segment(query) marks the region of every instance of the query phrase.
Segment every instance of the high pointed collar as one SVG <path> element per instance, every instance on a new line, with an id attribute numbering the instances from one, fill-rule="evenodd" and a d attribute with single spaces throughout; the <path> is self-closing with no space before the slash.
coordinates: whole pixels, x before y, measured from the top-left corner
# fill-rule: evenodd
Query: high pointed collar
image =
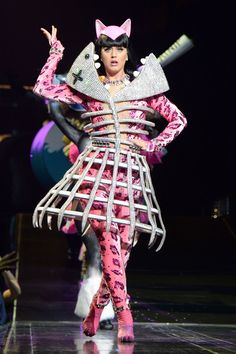
<path id="1" fill-rule="evenodd" d="M 115 102 L 118 102 L 136 100 L 151 97 L 169 90 L 169 86 L 163 70 L 161 66 L 158 62 L 154 54 L 151 53 L 148 57 L 138 77 L 135 78 L 131 83 L 120 90 L 115 95 L 111 96 L 100 80 L 95 66 L 94 57 L 94 51 L 95 47 L 93 42 L 90 42 L 84 49 L 75 60 L 70 69 L 67 75 L 67 84 L 80 93 L 86 96 L 100 101 L 109 103 L 111 99 Z"/>

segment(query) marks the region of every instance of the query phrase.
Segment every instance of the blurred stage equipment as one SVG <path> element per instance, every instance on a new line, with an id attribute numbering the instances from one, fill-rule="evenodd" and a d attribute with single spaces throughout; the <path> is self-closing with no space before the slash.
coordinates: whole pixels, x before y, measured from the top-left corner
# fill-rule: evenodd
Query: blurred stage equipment
<path id="1" fill-rule="evenodd" d="M 36 135 L 32 143 L 31 150 L 31 163 L 33 171 L 35 175 L 41 184 L 47 189 L 54 185 L 62 178 L 64 174 L 71 166 L 71 164 L 68 159 L 64 154 L 63 149 L 66 145 L 63 139 L 63 134 L 52 120 L 41 128 Z"/>
<path id="2" fill-rule="evenodd" d="M 230 222 L 230 197 L 228 196 L 224 197 L 226 198 L 219 199 L 214 201 L 212 210 L 211 217 L 214 219 L 218 219 L 222 220 L 227 229 L 233 238 L 236 239 L 236 234 L 233 227 Z"/>

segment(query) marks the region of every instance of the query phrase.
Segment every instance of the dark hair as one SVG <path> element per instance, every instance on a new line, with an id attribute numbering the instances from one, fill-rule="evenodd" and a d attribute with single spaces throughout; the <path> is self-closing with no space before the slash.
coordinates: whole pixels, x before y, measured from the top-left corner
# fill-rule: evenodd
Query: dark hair
<path id="1" fill-rule="evenodd" d="M 129 39 L 127 35 L 126 34 L 122 34 L 114 40 L 113 40 L 109 37 L 105 35 L 102 35 L 96 40 L 95 45 L 96 49 L 101 50 L 102 47 L 107 47 L 118 46 L 128 48 L 129 44 Z"/>
<path id="2" fill-rule="evenodd" d="M 114 46 L 127 48 L 128 52 L 128 61 L 126 61 L 125 66 L 125 72 L 129 75 L 131 80 L 133 80 L 134 76 L 133 75 L 133 71 L 136 70 L 137 66 L 137 61 L 134 54 L 131 43 L 127 35 L 126 34 L 122 34 L 114 40 L 105 35 L 101 35 L 95 42 L 95 49 L 96 53 L 100 56 L 102 47 L 112 47 Z M 103 65 L 101 62 L 101 66 L 98 71 L 100 76 L 105 74 L 105 70 Z"/>

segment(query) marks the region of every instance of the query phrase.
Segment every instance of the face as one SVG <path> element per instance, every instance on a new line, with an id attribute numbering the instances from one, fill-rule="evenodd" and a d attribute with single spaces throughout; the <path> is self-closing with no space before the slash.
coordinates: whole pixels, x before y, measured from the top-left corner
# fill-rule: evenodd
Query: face
<path id="1" fill-rule="evenodd" d="M 102 47 L 101 52 L 101 59 L 104 65 L 106 73 L 109 75 L 115 75 L 120 73 L 122 74 L 124 73 L 124 69 L 125 63 L 128 59 L 128 55 L 127 48 L 117 46 L 113 46 L 111 47 Z"/>

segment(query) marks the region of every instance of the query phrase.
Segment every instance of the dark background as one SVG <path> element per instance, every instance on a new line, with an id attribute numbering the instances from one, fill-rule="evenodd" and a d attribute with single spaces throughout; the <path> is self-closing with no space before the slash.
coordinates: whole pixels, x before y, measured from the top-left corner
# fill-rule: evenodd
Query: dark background
<path id="1" fill-rule="evenodd" d="M 215 1 L 171 0 L 155 1 L 155 5 L 146 6 L 144 4 L 134 6 L 127 2 L 101 2 L 96 6 L 86 6 L 86 2 L 72 1 L 62 2 L 40 0 L 42 1 L 10 1 L 1 3 L 0 83 L 5 84 L 10 83 L 13 78 L 26 85 L 33 85 L 48 56 L 49 47 L 47 41 L 40 31 L 40 26 L 50 30 L 52 24 L 58 27 L 58 37 L 66 48 L 63 59 L 58 68 L 59 73 L 65 72 L 71 65 L 75 58 L 87 43 L 95 39 L 95 19 L 99 19 L 106 25 L 121 24 L 129 17 L 132 21 L 132 41 L 137 54 L 140 58 L 152 52 L 158 56 L 183 34 L 187 34 L 194 42 L 194 48 L 164 69 L 171 89 L 166 94 L 186 115 L 189 125 L 178 138 L 168 146 L 168 152 L 161 165 L 156 166 L 153 171 L 153 178 L 158 198 L 165 218 L 173 217 L 190 218 L 202 218 L 210 220 L 214 201 L 229 199 L 231 208 L 227 211 L 232 227 L 235 219 L 235 161 L 234 154 L 235 116 L 233 78 L 235 70 L 234 49 L 235 38 L 233 2 L 227 1 L 216 3 Z M 17 110 L 17 123 L 29 122 L 30 130 L 34 135 L 38 131 L 43 113 L 33 109 L 26 114 Z M 5 112 L 1 117 L 1 132 L 9 122 Z M 208 235 L 205 226 L 199 231 L 202 242 Z M 234 233 L 223 232 L 223 240 L 234 237 Z"/>

